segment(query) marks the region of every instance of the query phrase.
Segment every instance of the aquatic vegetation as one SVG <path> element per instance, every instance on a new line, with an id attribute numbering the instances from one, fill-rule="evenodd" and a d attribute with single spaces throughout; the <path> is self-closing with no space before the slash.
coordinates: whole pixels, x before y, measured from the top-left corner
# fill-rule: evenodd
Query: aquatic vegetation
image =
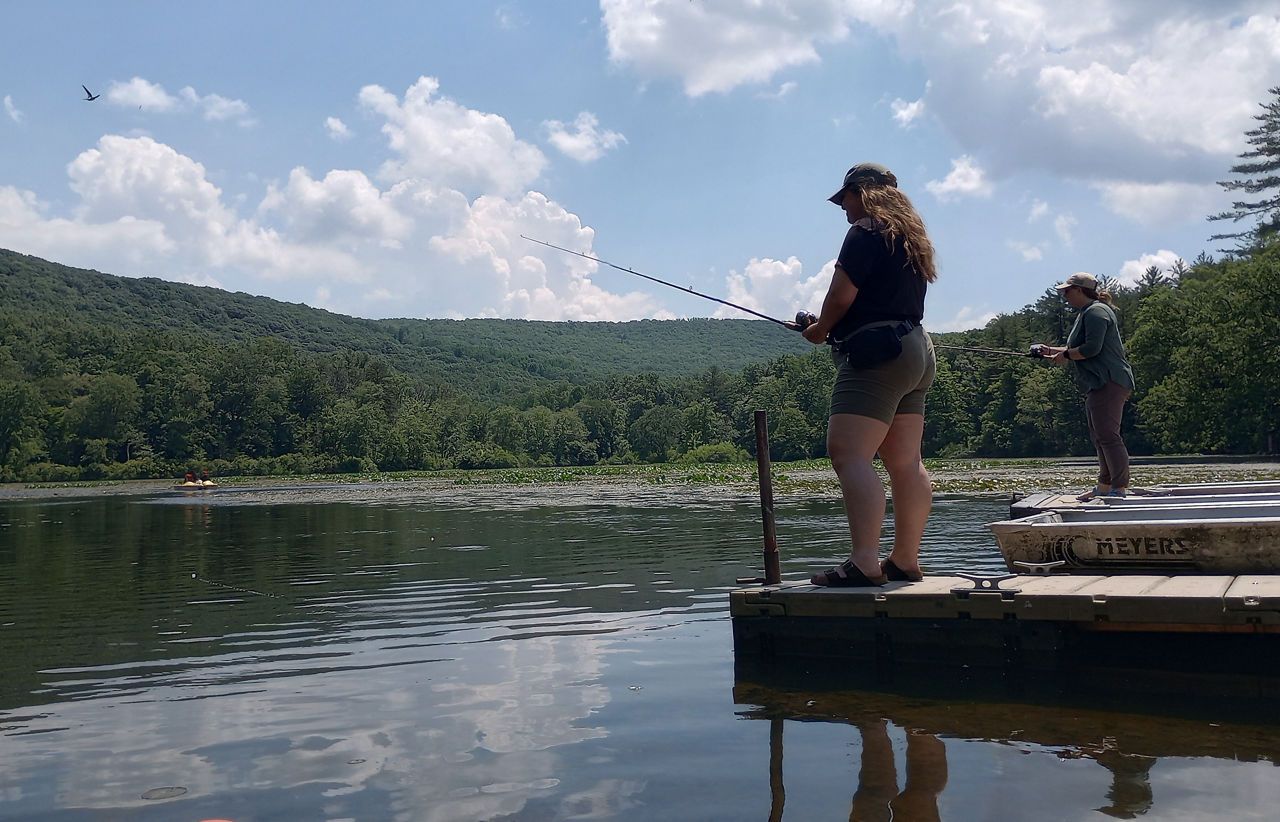
<path id="1" fill-rule="evenodd" d="M 463 488 L 474 486 L 541 486 L 574 485 L 596 487 L 666 487 L 699 486 L 729 495 L 754 496 L 759 488 L 755 461 L 735 463 L 610 465 L 426 471 L 378 472 L 346 474 L 217 477 L 221 488 L 267 488 L 286 485 L 343 486 L 428 486 Z M 926 461 L 935 494 L 990 495 L 1005 496 L 1043 491 L 1068 491 L 1092 486 L 1097 473 L 1093 461 L 1081 459 L 1011 459 L 1007 460 L 939 459 Z M 1173 460 L 1165 463 L 1144 460 L 1133 467 L 1134 486 L 1168 484 L 1280 479 L 1280 462 L 1189 462 Z M 840 496 L 840 486 L 828 459 L 810 459 L 772 464 L 771 485 L 776 496 L 827 498 Z M 44 490 L 87 494 L 158 490 L 172 487 L 169 481 L 100 480 L 12 486 L 37 494 Z M 888 475 L 877 462 L 876 468 L 887 485 Z"/>

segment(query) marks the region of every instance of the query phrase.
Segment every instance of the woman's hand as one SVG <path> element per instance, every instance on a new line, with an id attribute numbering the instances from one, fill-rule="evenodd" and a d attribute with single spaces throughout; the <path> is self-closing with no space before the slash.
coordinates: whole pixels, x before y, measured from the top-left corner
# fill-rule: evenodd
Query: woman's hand
<path id="1" fill-rule="evenodd" d="M 816 345 L 823 344 L 826 342 L 829 331 L 823 326 L 818 323 L 813 323 L 802 330 L 802 335 L 810 342 Z"/>
<path id="2" fill-rule="evenodd" d="M 1040 356 L 1051 360 L 1052 362 L 1060 364 L 1067 361 L 1066 353 L 1067 349 L 1065 346 L 1059 347 L 1036 343 L 1032 347 L 1034 350 L 1039 345 Z"/>

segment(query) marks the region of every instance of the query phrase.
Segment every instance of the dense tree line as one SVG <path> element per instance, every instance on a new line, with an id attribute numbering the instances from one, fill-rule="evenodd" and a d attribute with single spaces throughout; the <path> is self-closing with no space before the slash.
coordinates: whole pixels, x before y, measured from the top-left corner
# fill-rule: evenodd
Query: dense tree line
<path id="1" fill-rule="evenodd" d="M 734 371 L 713 366 L 696 375 L 620 374 L 579 382 L 544 380 L 514 400 L 494 399 L 464 383 L 411 377 L 377 354 L 353 350 L 315 352 L 269 335 L 226 344 L 206 336 L 74 322 L 35 311 L 0 312 L 0 480 L 24 481 L 177 476 L 193 468 L 217 474 L 270 474 L 745 459 L 754 447 L 753 410 L 769 409 L 772 458 L 782 460 L 822 456 L 833 366 L 826 347 L 778 357 Z M 1280 243 L 1247 256 L 1151 270 L 1132 288 L 1110 283 L 1139 383 L 1124 428 L 1134 453 L 1273 451 L 1280 426 L 1280 374 L 1275 343 L 1280 339 Z M 1080 395 L 1069 370 L 1036 360 L 939 348 L 938 378 L 929 397 L 925 446 L 928 456 L 1041 456 L 1091 453 Z M 1025 352 L 1031 343 L 1063 341 L 1074 316 L 1051 288 L 1036 303 L 974 331 L 934 335 L 938 344 Z"/>

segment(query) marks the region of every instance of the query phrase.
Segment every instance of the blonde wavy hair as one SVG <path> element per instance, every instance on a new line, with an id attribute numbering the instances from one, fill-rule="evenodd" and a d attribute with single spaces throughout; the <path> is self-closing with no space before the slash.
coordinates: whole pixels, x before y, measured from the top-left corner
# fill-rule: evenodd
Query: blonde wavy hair
<path id="1" fill-rule="evenodd" d="M 932 244 L 928 237 L 923 221 L 905 194 L 895 187 L 871 183 L 857 186 L 864 208 L 868 215 L 885 226 L 886 243 L 891 246 L 896 238 L 901 237 L 908 257 L 925 280 L 931 284 L 937 277 Z"/>

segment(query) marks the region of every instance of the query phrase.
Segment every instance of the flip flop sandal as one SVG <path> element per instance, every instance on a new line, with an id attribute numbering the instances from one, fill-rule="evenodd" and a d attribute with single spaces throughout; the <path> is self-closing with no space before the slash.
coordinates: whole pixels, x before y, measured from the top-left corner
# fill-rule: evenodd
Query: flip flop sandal
<path id="1" fill-rule="evenodd" d="M 876 578 L 869 578 L 855 566 L 851 560 L 847 560 L 840 565 L 812 576 L 811 583 L 818 586 L 829 587 L 880 587 L 888 582 L 887 577 L 882 574 Z"/>
<path id="2" fill-rule="evenodd" d="M 923 580 L 923 574 L 911 575 L 901 569 L 890 559 L 886 558 L 881 564 L 881 571 L 889 581 L 909 581 L 914 582 Z"/>

